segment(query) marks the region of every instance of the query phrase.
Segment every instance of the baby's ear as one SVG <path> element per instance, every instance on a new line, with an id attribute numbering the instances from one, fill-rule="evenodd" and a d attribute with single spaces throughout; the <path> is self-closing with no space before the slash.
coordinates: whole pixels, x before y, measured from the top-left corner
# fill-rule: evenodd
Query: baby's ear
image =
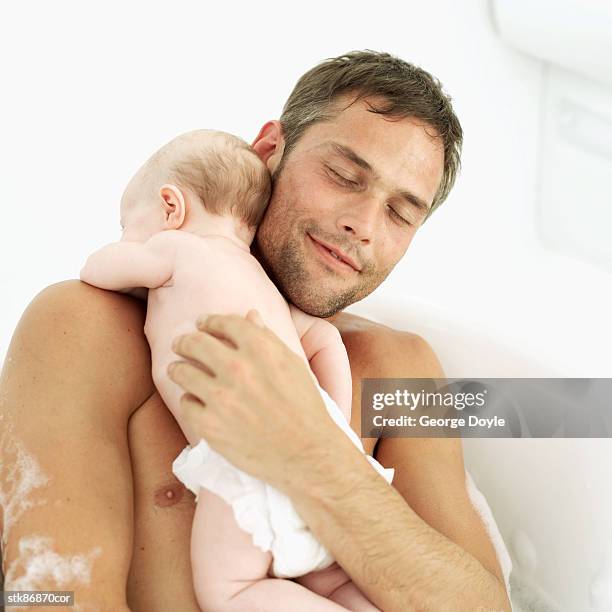
<path id="1" fill-rule="evenodd" d="M 160 189 L 159 194 L 162 201 L 167 229 L 179 229 L 183 224 L 186 212 L 185 205 L 185 200 L 182 191 L 176 186 L 172 184 L 164 184 Z"/>

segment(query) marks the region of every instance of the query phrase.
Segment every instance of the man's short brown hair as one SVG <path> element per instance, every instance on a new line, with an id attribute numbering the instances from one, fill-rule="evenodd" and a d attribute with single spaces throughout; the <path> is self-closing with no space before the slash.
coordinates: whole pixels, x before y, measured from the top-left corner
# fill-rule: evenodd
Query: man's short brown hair
<path id="1" fill-rule="evenodd" d="M 367 99 L 369 111 L 395 118 L 414 117 L 420 119 L 432 127 L 443 143 L 444 153 L 444 167 L 442 179 L 427 217 L 445 200 L 454 183 L 460 167 L 460 158 L 463 135 L 461 126 L 452 108 L 450 97 L 443 92 L 441 83 L 426 71 L 416 66 L 387 53 L 366 50 L 352 52 L 326 60 L 311 69 L 300 78 L 285 104 L 280 120 L 285 138 L 284 156 L 288 154 L 308 127 L 318 122 L 332 119 L 338 112 L 332 103 L 344 94 L 355 94 L 353 101 Z"/>

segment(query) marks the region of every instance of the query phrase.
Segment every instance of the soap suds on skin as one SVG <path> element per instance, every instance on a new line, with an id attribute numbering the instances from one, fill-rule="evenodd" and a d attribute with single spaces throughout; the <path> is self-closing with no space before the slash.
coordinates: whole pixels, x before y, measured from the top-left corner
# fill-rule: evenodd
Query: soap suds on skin
<path id="1" fill-rule="evenodd" d="M 35 506 L 44 504 L 46 500 L 34 499 L 36 490 L 49 484 L 50 480 L 44 473 L 35 457 L 28 453 L 22 442 L 12 437 L 12 432 L 10 427 L 4 429 L 0 442 L 0 507 L 2 511 L 2 536 L 0 543 L 2 548 L 3 570 L 4 568 L 5 550 L 11 528 L 27 510 Z"/>
<path id="2" fill-rule="evenodd" d="M 21 537 L 17 545 L 19 555 L 8 564 L 5 552 L 11 529 L 27 510 L 47 502 L 35 494 L 42 488 L 48 486 L 51 480 L 43 471 L 35 457 L 28 452 L 24 444 L 14 437 L 10 423 L 6 423 L 5 415 L 0 412 L 3 430 L 0 439 L 0 508 L 2 512 L 2 536 L 0 540 L 2 551 L 2 566 L 5 590 L 37 590 L 42 587 L 47 588 L 51 584 L 59 590 L 77 585 L 86 586 L 90 584 L 93 561 L 102 554 L 102 548 L 98 546 L 83 554 L 61 555 L 54 550 L 52 537 L 34 534 Z M 92 610 L 91 606 L 75 602 L 74 610 Z"/>
<path id="3" fill-rule="evenodd" d="M 37 535 L 29 535 L 21 538 L 18 545 L 19 555 L 10 565 L 5 576 L 5 590 L 35 590 L 39 587 L 51 584 L 60 589 L 78 584 L 89 586 L 93 561 L 102 554 L 102 548 L 96 547 L 85 554 L 69 555 L 62 556 L 53 550 L 53 540 L 49 537 Z"/>

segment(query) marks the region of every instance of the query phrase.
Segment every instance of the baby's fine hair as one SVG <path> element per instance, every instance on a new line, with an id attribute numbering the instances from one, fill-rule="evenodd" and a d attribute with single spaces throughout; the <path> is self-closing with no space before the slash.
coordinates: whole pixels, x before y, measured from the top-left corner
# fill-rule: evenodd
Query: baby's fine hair
<path id="1" fill-rule="evenodd" d="M 269 171 L 252 148 L 243 140 L 229 133 L 210 130 L 197 130 L 178 137 L 160 150 L 149 161 L 154 167 L 167 166 L 162 173 L 167 175 L 167 181 L 175 183 L 178 187 L 190 191 L 199 198 L 206 210 L 214 214 L 225 215 L 229 214 L 242 220 L 249 228 L 257 226 L 263 217 L 271 192 L 271 180 Z M 179 146 L 186 144 L 185 151 Z"/>

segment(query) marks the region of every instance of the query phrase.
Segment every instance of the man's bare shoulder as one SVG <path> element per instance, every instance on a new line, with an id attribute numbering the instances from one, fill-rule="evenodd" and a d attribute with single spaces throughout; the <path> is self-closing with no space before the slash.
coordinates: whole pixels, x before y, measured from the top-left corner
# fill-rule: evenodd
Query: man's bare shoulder
<path id="1" fill-rule="evenodd" d="M 48 286 L 35 296 L 22 315 L 18 328 L 32 336 L 37 336 L 36 344 L 45 350 L 61 350 L 72 354 L 72 361 L 77 363 L 85 353 L 90 360 L 101 360 L 110 356 L 119 365 L 149 352 L 144 330 L 146 311 L 146 302 L 117 292 L 100 289 L 79 280 L 67 280 Z"/>
<path id="2" fill-rule="evenodd" d="M 342 312 L 337 315 L 332 322 L 340 332 L 350 357 L 352 369 L 359 368 L 362 372 L 362 377 L 418 377 L 429 378 L 445 376 L 442 367 L 431 345 L 421 336 L 411 332 L 398 330 L 353 314 Z"/>
<path id="3" fill-rule="evenodd" d="M 144 401 L 153 391 L 150 370 L 150 350 L 143 330 L 146 313 L 146 302 L 125 295 L 97 288 L 78 280 L 67 280 L 48 286 L 36 295 L 25 310 L 14 333 L 15 348 L 24 348 L 59 371 L 69 371 L 77 376 L 91 377 L 91 381 L 112 380 L 115 388 L 133 400 L 134 404 Z"/>
<path id="4" fill-rule="evenodd" d="M 83 405 L 107 406 L 109 410 L 118 410 L 122 418 L 127 418 L 154 393 L 151 371 L 150 349 L 143 331 L 145 307 L 139 300 L 90 286 L 76 279 L 49 285 L 34 297 L 23 313 L 14 331 L 7 354 L 7 360 L 15 375 L 49 400 L 36 405 L 35 410 L 59 410 L 69 405 L 62 400 L 62 393 L 72 398 L 76 393 Z"/>
<path id="5" fill-rule="evenodd" d="M 146 315 L 146 302 L 119 293 L 98 288 L 76 279 L 72 279 L 52 284 L 41 291 L 33 298 L 27 310 L 33 310 L 42 316 L 69 318 L 80 324 L 99 323 L 99 317 L 121 319 L 123 323 L 131 323 L 135 327 L 141 327 L 144 323 L 144 319 Z"/>

